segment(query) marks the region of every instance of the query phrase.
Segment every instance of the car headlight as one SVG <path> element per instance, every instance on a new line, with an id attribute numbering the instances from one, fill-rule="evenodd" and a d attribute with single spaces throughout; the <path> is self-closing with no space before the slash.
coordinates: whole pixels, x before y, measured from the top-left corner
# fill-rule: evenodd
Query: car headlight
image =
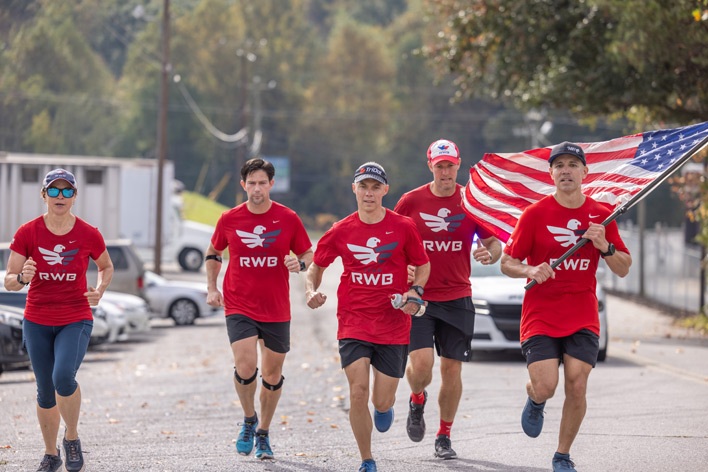
<path id="1" fill-rule="evenodd" d="M 22 328 L 22 319 L 19 317 L 4 313 L 0 313 L 0 322 L 9 326 L 12 326 Z"/>
<path id="2" fill-rule="evenodd" d="M 476 314 L 486 315 L 490 315 L 491 311 L 489 305 L 489 303 L 485 300 L 477 299 L 473 299 L 473 302 Z"/>
<path id="3" fill-rule="evenodd" d="M 107 316 L 106 312 L 103 308 L 99 306 L 94 306 L 96 307 L 92 307 L 93 315 L 95 317 L 102 318 L 100 319 L 106 320 Z"/>

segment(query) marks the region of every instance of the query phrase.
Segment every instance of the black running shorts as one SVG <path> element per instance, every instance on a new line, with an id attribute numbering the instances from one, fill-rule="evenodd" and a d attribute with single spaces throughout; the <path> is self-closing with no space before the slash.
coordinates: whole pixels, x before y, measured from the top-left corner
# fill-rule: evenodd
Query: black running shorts
<path id="1" fill-rule="evenodd" d="M 227 333 L 231 344 L 237 341 L 251 337 L 256 336 L 260 339 L 263 339 L 265 347 L 277 353 L 287 353 L 290 349 L 290 322 L 260 322 L 244 315 L 235 314 L 226 316 Z"/>
<path id="2" fill-rule="evenodd" d="M 420 317 L 412 317 L 412 324 L 409 351 L 435 347 L 438 356 L 466 362 L 471 361 L 472 356 L 471 343 L 473 338 L 475 313 L 473 302 L 469 296 L 460 299 L 444 302 L 429 302 L 424 315 Z"/>
<path id="3" fill-rule="evenodd" d="M 370 364 L 380 372 L 390 377 L 403 378 L 407 362 L 408 350 L 408 345 L 392 345 L 376 344 L 364 341 L 348 338 L 339 341 L 339 349 L 342 369 L 346 367 L 357 360 L 365 357 L 370 359 Z"/>
<path id="4" fill-rule="evenodd" d="M 562 338 L 557 338 L 541 335 L 534 336 L 528 339 L 521 344 L 522 352 L 527 361 L 527 365 L 538 361 L 550 359 L 558 359 L 560 365 L 562 361 L 563 353 L 589 364 L 595 368 L 599 351 L 599 336 L 587 329 L 583 330 Z"/>

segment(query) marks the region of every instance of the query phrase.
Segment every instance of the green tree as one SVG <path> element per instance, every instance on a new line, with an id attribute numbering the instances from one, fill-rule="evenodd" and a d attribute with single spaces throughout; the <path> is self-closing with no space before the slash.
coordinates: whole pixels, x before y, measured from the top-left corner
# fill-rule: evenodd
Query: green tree
<path id="1" fill-rule="evenodd" d="M 708 33 L 708 21 L 701 18 L 708 7 L 707 0 L 588 0 L 581 2 L 562 0 L 541 0 L 530 2 L 511 0 L 429 0 L 443 26 L 427 51 L 429 56 L 455 76 L 459 97 L 478 95 L 513 101 L 519 107 L 549 106 L 569 110 L 584 116 L 624 115 L 641 124 L 666 121 L 684 123 L 705 119 L 708 109 L 708 49 L 704 46 Z"/>
<path id="2" fill-rule="evenodd" d="M 329 40 L 327 52 L 316 66 L 317 76 L 307 92 L 303 116 L 295 133 L 297 137 L 293 150 L 294 165 L 302 169 L 301 175 L 308 180 L 296 183 L 310 205 L 309 212 L 326 212 L 341 216 L 355 208 L 352 196 L 348 191 L 354 170 L 365 161 L 374 160 L 387 166 L 394 144 L 390 137 L 391 112 L 397 107 L 392 91 L 395 71 L 386 42 L 386 37 L 379 28 L 359 24 L 343 16 L 338 18 Z"/>
<path id="3" fill-rule="evenodd" d="M 216 187 L 224 175 L 230 176 L 228 185 L 221 193 L 222 204 L 234 205 L 234 194 L 240 194 L 238 171 L 242 162 L 251 155 L 250 147 L 221 141 L 205 129 L 185 100 L 184 92 L 191 96 L 201 112 L 219 130 L 230 135 L 247 126 L 251 131 L 251 139 L 258 124 L 263 134 L 261 154 L 286 154 L 292 118 L 286 111 L 299 108 L 299 99 L 311 74 L 307 72 L 315 54 L 314 37 L 302 11 L 306 1 L 296 0 L 286 3 L 275 0 L 254 2 L 223 0 L 204 0 L 193 4 L 191 9 L 184 8 L 173 11 L 171 27 L 171 63 L 173 76 L 179 76 L 179 83 L 171 82 L 170 89 L 168 144 L 169 158 L 175 162 L 176 175 L 190 188 L 207 193 Z M 158 84 L 160 71 L 159 24 L 152 22 L 142 31 L 131 45 L 121 81 L 121 90 L 129 105 L 123 120 L 123 137 L 120 149 L 127 154 L 152 155 L 155 146 Z M 200 175 L 206 175 L 201 183 Z"/>
<path id="4" fill-rule="evenodd" d="M 0 54 L 0 116 L 9 122 L 0 138 L 0 147 L 10 150 L 30 152 L 91 154 L 103 154 L 114 136 L 111 124 L 115 109 L 111 99 L 115 84 L 103 61 L 96 55 L 77 28 L 70 0 L 53 1 L 43 0 L 17 12 L 23 21 L 13 26 L 9 32 L 7 45 Z"/>

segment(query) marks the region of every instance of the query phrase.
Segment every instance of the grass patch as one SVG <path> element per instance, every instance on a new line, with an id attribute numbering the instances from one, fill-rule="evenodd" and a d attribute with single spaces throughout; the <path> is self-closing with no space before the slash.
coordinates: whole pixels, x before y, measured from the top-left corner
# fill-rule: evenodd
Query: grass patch
<path id="1" fill-rule="evenodd" d="M 198 222 L 210 225 L 215 226 L 221 214 L 230 208 L 211 200 L 204 196 L 194 192 L 185 191 L 182 193 L 183 201 L 183 215 L 184 219 Z"/>
<path id="2" fill-rule="evenodd" d="M 708 333 L 708 317 L 705 313 L 700 313 L 695 315 L 687 317 L 679 321 L 679 324 L 684 327 L 693 329 L 699 332 L 704 335 Z"/>

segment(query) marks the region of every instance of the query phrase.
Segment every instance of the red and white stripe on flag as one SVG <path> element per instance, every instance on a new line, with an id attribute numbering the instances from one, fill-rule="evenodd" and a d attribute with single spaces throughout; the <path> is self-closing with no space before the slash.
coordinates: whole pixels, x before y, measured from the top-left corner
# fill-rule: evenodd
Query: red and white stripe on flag
<path id="1" fill-rule="evenodd" d="M 661 177 L 672 164 L 687 154 L 690 149 L 708 135 L 708 121 L 686 127 L 645 132 L 597 143 L 577 143 L 584 149 L 589 172 L 583 183 L 583 192 L 598 201 L 615 207 L 624 203 L 652 182 Z M 488 153 L 470 169 L 470 179 L 463 191 L 463 208 L 468 215 L 503 241 L 507 241 L 525 207 L 556 191 L 555 186 L 550 176 L 548 158 L 553 146 L 516 153 Z"/>

